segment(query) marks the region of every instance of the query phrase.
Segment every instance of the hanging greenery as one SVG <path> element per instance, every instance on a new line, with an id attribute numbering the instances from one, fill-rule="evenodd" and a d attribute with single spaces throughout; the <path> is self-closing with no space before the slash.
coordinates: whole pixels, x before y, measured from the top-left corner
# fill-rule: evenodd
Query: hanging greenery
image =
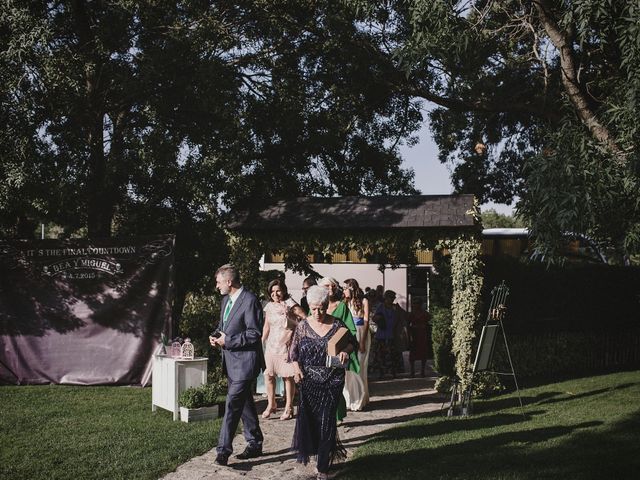
<path id="1" fill-rule="evenodd" d="M 480 259 L 481 243 L 477 235 L 464 234 L 457 238 L 447 242 L 451 255 L 452 297 L 451 309 L 452 315 L 453 344 L 452 349 L 456 359 L 456 372 L 461 382 L 462 389 L 465 390 L 470 383 L 471 377 L 472 348 L 475 335 L 475 326 L 480 318 L 480 309 L 481 291 L 483 282 L 482 273 L 482 263 Z"/>

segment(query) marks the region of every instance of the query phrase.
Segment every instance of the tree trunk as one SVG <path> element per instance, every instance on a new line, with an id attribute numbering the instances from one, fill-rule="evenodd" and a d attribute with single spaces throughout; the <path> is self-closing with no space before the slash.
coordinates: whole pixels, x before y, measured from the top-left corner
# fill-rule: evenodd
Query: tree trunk
<path id="1" fill-rule="evenodd" d="M 111 226 L 114 210 L 108 190 L 109 181 L 107 177 L 107 160 L 104 153 L 103 144 L 104 135 L 103 131 L 102 118 L 94 120 L 93 128 L 89 131 L 88 140 L 90 147 L 87 187 L 87 221 L 88 235 L 90 238 L 107 237 L 111 236 Z"/>
<path id="2" fill-rule="evenodd" d="M 80 115 L 81 127 L 85 129 L 85 137 L 88 148 L 86 188 L 85 192 L 87 205 L 87 233 L 90 238 L 111 236 L 111 226 L 114 210 L 113 196 L 109 194 L 111 184 L 108 173 L 107 160 L 104 150 L 104 130 L 103 119 L 105 112 L 101 76 L 104 65 L 104 60 L 97 49 L 97 42 L 92 30 L 93 19 L 87 9 L 85 3 L 79 0 L 75 0 L 72 4 L 72 10 L 79 39 L 80 53 L 84 58 L 85 91 L 84 106 L 84 112 Z"/>
<path id="3" fill-rule="evenodd" d="M 572 44 L 566 33 L 560 27 L 551 14 L 549 6 L 546 0 L 534 0 L 533 3 L 538 13 L 542 25 L 552 43 L 559 50 L 561 65 L 561 77 L 564 88 L 575 109 L 578 116 L 591 133 L 594 139 L 605 146 L 612 154 L 617 163 L 623 166 L 626 162 L 624 154 L 616 142 L 608 128 L 602 124 L 594 111 L 590 108 L 588 100 L 579 83 Z"/>
<path id="4" fill-rule="evenodd" d="M 176 288 L 176 292 L 172 307 L 172 325 L 171 338 L 174 338 L 179 335 L 179 324 L 182 314 L 186 298 L 187 291 L 183 289 L 178 287 Z M 213 325 L 213 318 L 212 323 Z"/>

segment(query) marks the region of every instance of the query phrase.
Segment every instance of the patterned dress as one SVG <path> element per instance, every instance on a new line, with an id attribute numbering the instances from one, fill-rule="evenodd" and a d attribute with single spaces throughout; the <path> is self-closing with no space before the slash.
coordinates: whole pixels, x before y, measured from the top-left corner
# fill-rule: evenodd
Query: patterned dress
<path id="1" fill-rule="evenodd" d="M 333 368 L 325 366 L 328 342 L 340 327 L 345 327 L 344 323 L 334 317 L 333 325 L 326 335 L 321 336 L 312 329 L 307 319 L 300 322 L 294 334 L 290 350 L 290 361 L 297 361 L 303 374 L 303 378 L 299 385 L 299 406 L 291 449 L 297 453 L 297 462 L 307 464 L 311 455 L 317 455 L 317 467 L 319 472 L 326 473 L 333 461 L 346 458 L 346 451 L 339 441 L 337 433 L 336 414 L 339 400 L 344 386 L 345 372 L 344 368 Z M 348 333 L 352 344 L 357 348 L 357 342 L 352 334 Z"/>
<path id="2" fill-rule="evenodd" d="M 381 315 L 384 319 L 384 327 L 378 326 L 375 336 L 374 367 L 380 371 L 381 378 L 385 370 L 390 370 L 393 375 L 400 369 L 399 354 L 396 348 L 394 337 L 394 332 L 396 328 L 397 312 L 394 307 L 388 308 L 382 302 L 376 309 L 374 315 Z"/>

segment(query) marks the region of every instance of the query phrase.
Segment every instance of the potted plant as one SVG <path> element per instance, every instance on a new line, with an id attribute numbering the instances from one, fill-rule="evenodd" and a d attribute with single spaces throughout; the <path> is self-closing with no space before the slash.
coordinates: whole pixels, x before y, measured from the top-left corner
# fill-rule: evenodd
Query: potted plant
<path id="1" fill-rule="evenodd" d="M 218 384 L 204 384 L 204 385 L 189 388 L 182 392 L 179 397 L 180 413 L 181 420 L 185 422 L 190 422 L 216 419 L 223 413 L 219 403 L 219 397 L 222 387 Z"/>

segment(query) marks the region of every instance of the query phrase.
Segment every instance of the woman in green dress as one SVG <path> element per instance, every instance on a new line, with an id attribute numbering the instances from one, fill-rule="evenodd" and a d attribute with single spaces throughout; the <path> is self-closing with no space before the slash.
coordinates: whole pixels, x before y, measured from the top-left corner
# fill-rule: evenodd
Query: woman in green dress
<path id="1" fill-rule="evenodd" d="M 342 321 L 353 336 L 357 337 L 357 330 L 350 311 L 347 305 L 341 299 L 341 293 L 338 281 L 331 277 L 324 277 L 318 281 L 318 285 L 326 288 L 329 292 L 329 304 L 327 308 L 327 314 L 331 315 Z M 349 355 L 350 360 L 348 370 L 359 377 L 360 366 L 356 350 Z M 337 420 L 340 424 L 347 415 L 346 401 L 343 395 L 339 401 L 337 412 Z"/>

